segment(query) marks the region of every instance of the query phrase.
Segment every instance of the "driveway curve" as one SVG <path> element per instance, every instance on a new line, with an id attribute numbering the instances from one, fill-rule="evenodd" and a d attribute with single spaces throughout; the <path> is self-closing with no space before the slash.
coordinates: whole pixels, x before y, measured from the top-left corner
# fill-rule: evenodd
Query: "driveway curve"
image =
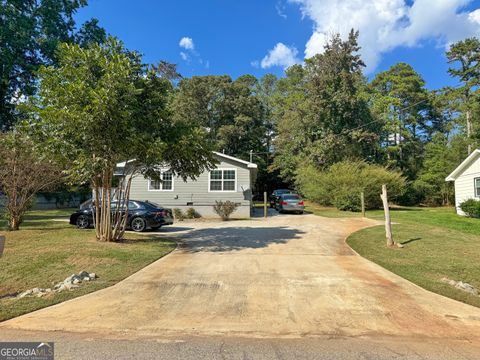
<path id="1" fill-rule="evenodd" d="M 477 343 L 480 339 L 480 309 L 428 292 L 357 255 L 343 241 L 351 232 L 379 223 L 366 219 L 331 219 L 309 215 L 299 216 L 290 215 L 246 221 L 185 223 L 165 230 L 169 236 L 179 237 L 180 245 L 176 251 L 112 287 L 4 322 L 0 328 L 48 331 L 88 332 L 113 335 L 145 336 L 168 335 L 210 335 L 264 337 L 339 336 L 388 336 L 442 338 L 468 340 Z"/>

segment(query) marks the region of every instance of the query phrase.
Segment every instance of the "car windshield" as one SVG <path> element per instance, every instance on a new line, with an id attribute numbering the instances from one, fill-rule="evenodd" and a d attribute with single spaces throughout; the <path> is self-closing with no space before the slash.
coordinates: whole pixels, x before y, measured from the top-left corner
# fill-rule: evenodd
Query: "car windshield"
<path id="1" fill-rule="evenodd" d="M 285 200 L 298 200 L 299 198 L 299 196 L 297 195 L 291 194 L 293 195 L 284 195 L 281 197 Z"/>

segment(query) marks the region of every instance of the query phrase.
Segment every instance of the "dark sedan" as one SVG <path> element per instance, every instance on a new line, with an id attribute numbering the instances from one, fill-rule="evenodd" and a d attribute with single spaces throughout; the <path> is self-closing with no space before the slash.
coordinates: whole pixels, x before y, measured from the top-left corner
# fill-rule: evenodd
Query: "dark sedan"
<path id="1" fill-rule="evenodd" d="M 162 226 L 173 224 L 173 214 L 171 209 L 164 208 L 157 204 L 151 202 L 145 201 L 130 200 L 128 204 L 128 215 L 127 228 L 137 232 L 142 232 L 149 228 L 152 229 L 158 229 Z M 93 226 L 94 224 L 93 218 L 95 210 L 90 202 L 90 206 L 85 206 L 70 216 L 70 224 L 75 225 L 79 228 L 85 229 Z M 113 200 L 111 204 L 112 212 L 116 210 L 117 203 Z"/>

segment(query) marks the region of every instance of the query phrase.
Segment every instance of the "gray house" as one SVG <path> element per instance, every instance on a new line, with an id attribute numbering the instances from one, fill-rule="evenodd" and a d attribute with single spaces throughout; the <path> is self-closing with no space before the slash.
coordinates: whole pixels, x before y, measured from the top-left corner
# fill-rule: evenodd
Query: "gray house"
<path id="1" fill-rule="evenodd" d="M 203 217 L 217 217 L 213 210 L 216 200 L 223 201 L 229 200 L 241 204 L 231 218 L 250 218 L 252 203 L 252 190 L 257 172 L 257 165 L 222 153 L 214 152 L 218 163 L 215 169 L 201 174 L 195 181 L 189 180 L 185 182 L 182 178 L 173 175 L 169 168 L 161 169 L 162 181 L 154 181 L 139 175 L 132 179 L 130 198 L 137 200 L 148 200 L 170 208 L 178 208 L 182 210 L 193 208 Z"/>

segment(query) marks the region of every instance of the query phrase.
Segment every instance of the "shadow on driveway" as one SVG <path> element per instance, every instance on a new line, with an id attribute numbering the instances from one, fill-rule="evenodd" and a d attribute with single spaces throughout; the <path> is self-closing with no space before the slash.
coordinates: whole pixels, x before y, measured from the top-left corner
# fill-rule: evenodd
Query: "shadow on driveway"
<path id="1" fill-rule="evenodd" d="M 285 227 L 226 227 L 222 228 L 213 228 L 193 230 L 187 236 L 183 237 L 180 246 L 182 251 L 191 253 L 202 252 L 219 252 L 234 251 L 246 249 L 255 249 L 268 247 L 271 244 L 284 244 L 300 237 L 304 232 L 299 230 Z"/>

